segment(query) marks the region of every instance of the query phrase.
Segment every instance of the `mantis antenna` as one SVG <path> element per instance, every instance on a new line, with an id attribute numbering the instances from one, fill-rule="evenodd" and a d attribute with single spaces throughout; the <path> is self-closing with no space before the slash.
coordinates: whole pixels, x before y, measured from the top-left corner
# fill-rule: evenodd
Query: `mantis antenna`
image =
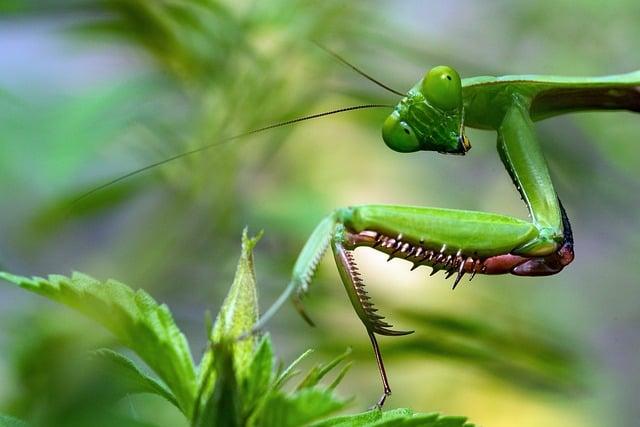
<path id="1" fill-rule="evenodd" d="M 385 104 L 364 104 L 362 105 L 350 106 L 328 111 L 300 117 L 269 125 L 229 137 L 217 142 L 205 145 L 164 159 L 147 165 L 120 176 L 92 189 L 76 198 L 70 203 L 71 208 L 79 202 L 104 189 L 132 177 L 154 168 L 191 155 L 202 152 L 227 143 L 250 135 L 300 122 L 319 118 L 330 115 L 357 110 L 376 108 L 394 108 L 394 106 Z M 372 77 L 349 62 L 341 56 L 313 40 L 315 45 L 366 79 L 394 94 L 404 97 L 405 95 Z"/>
<path id="2" fill-rule="evenodd" d="M 349 62 L 340 55 L 317 42 L 313 41 L 315 45 L 330 55 L 343 64 L 347 66 L 360 75 L 366 79 L 381 87 L 390 92 L 403 97 L 407 95 L 392 88 L 378 80 L 369 75 Z"/>
<path id="3" fill-rule="evenodd" d="M 320 118 L 326 116 L 357 110 L 377 108 L 393 108 L 393 106 L 385 104 L 364 104 L 362 105 L 350 106 L 300 117 L 273 124 L 239 134 L 193 149 L 147 165 L 120 176 L 92 189 L 76 198 L 71 202 L 71 206 L 75 205 L 79 202 L 104 189 L 124 180 L 140 174 L 154 168 L 182 158 L 214 148 L 244 137 L 258 133 L 304 121 Z"/>

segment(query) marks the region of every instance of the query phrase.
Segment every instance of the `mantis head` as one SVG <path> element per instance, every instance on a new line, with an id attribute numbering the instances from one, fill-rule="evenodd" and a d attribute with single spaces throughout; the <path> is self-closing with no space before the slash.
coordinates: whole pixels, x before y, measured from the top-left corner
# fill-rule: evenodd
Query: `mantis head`
<path id="1" fill-rule="evenodd" d="M 464 116 L 461 79 L 455 70 L 447 66 L 437 66 L 428 71 L 425 75 L 408 93 L 395 108 L 385 121 L 382 128 L 383 139 L 388 147 L 395 151 L 406 153 L 422 150 L 454 154 L 464 154 L 472 147 L 464 134 Z"/>

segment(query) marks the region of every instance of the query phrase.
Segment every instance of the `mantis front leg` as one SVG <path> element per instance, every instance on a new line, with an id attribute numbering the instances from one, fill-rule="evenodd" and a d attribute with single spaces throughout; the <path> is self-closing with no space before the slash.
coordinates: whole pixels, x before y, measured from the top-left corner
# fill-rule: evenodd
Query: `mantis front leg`
<path id="1" fill-rule="evenodd" d="M 332 249 L 340 277 L 354 309 L 370 337 L 383 385 L 383 394 L 377 404 L 381 406 L 391 392 L 386 374 L 382 357 L 375 335 L 404 335 L 412 332 L 394 330 L 377 311 L 366 291 L 364 282 L 357 268 L 353 251 L 359 246 L 367 246 L 388 254 L 389 258 L 400 257 L 413 263 L 413 269 L 423 265 L 432 267 L 432 274 L 444 269 L 449 277 L 455 274 L 454 288 L 465 274 L 512 274 L 529 276 L 555 274 L 573 260 L 573 241 L 570 225 L 553 187 L 544 158 L 534 134 L 526 100 L 514 95 L 512 104 L 507 110 L 498 131 L 498 147 L 501 158 L 530 212 L 531 221 L 493 213 L 435 208 L 382 205 L 368 205 L 338 209 L 319 224 L 302 251 L 296 262 L 288 290 L 275 305 L 281 304 L 285 297 L 294 292 L 296 305 L 302 313 L 300 298 L 307 290 L 321 256 L 330 245 Z M 263 322 L 275 312 L 273 306 L 263 317 Z"/>

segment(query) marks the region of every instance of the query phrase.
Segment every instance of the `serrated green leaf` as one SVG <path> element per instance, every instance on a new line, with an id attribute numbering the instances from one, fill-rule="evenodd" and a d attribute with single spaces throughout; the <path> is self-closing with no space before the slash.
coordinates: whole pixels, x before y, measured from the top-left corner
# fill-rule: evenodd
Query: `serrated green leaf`
<path id="1" fill-rule="evenodd" d="M 138 366 L 132 360 L 121 354 L 106 348 L 94 351 L 91 353 L 93 357 L 100 359 L 100 362 L 108 364 L 106 367 L 113 376 L 124 383 L 128 393 L 147 393 L 156 394 L 163 397 L 180 409 L 180 406 L 171 392 L 164 384 L 142 372 Z"/>
<path id="2" fill-rule="evenodd" d="M 311 368 L 311 369 L 305 377 L 296 388 L 298 390 L 313 387 L 318 384 L 321 379 L 325 376 L 347 357 L 351 354 L 351 350 L 349 347 L 344 353 L 335 358 L 331 361 L 325 364 L 319 364 Z"/>
<path id="3" fill-rule="evenodd" d="M 280 390 L 287 380 L 297 373 L 295 369 L 298 364 L 313 351 L 309 349 L 297 359 L 274 381 L 269 393 L 259 405 L 250 419 L 250 425 L 259 426 L 293 426 L 304 425 L 319 419 L 345 406 L 346 402 L 338 399 L 333 394 L 332 386 L 325 390 L 316 387 L 320 380 L 325 376 L 350 354 L 351 350 L 347 349 L 345 353 L 337 357 L 328 363 L 315 365 L 296 388 L 295 392 L 287 395 Z M 334 383 L 338 383 L 347 371 L 343 368 Z"/>
<path id="4" fill-rule="evenodd" d="M 465 417 L 443 416 L 437 413 L 416 413 L 410 409 L 404 408 L 400 408 L 384 412 L 379 409 L 376 409 L 359 414 L 337 417 L 312 424 L 312 427 L 414 427 L 474 427 L 473 424 L 467 423 Z"/>
<path id="5" fill-rule="evenodd" d="M 195 371 L 189 347 L 185 337 L 174 322 L 169 309 L 164 305 L 160 305 L 150 296 L 142 290 L 135 292 L 124 284 L 111 280 L 103 283 L 81 273 L 74 273 L 71 278 L 53 275 L 47 279 L 22 277 L 0 272 L 0 278 L 34 292 L 71 307 L 100 323 L 116 336 L 123 344 L 133 350 L 160 377 L 173 393 L 182 411 L 188 418 L 191 414 L 196 390 Z"/>
<path id="6" fill-rule="evenodd" d="M 27 423 L 21 420 L 11 417 L 4 415 L 0 415 L 0 427 L 27 427 L 28 425 Z"/>
<path id="7" fill-rule="evenodd" d="M 257 427 L 295 427 L 306 425 L 341 409 L 345 406 L 345 402 L 339 400 L 334 396 L 332 392 L 315 388 L 306 388 L 302 390 L 289 395 L 286 395 L 280 392 L 273 393 L 263 407 L 259 414 L 252 419 L 249 425 Z"/>
<path id="8" fill-rule="evenodd" d="M 363 413 L 345 416 L 340 416 L 312 424 L 313 427 L 345 427 L 364 426 L 368 426 L 382 419 L 382 411 L 379 409 L 375 409 Z"/>

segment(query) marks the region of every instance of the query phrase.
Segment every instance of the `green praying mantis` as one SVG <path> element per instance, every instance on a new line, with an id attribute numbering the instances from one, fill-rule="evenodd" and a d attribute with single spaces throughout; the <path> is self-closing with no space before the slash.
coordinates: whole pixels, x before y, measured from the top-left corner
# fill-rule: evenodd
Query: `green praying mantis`
<path id="1" fill-rule="evenodd" d="M 455 275 L 453 289 L 466 273 L 472 278 L 477 274 L 512 274 L 522 276 L 535 276 L 557 274 L 574 259 L 573 238 L 570 223 L 554 188 L 542 150 L 535 134 L 534 122 L 561 114 L 589 110 L 625 110 L 640 112 L 640 72 L 591 78 L 527 75 L 494 77 L 484 76 L 462 79 L 453 68 L 446 66 L 433 67 L 406 93 L 399 92 L 369 76 L 336 54 L 326 51 L 366 78 L 400 97 L 396 107 L 377 104 L 359 105 L 298 118 L 251 131 L 171 157 L 124 175 L 93 190 L 82 197 L 146 170 L 244 136 L 274 128 L 337 113 L 368 108 L 392 107 L 393 111 L 382 124 L 382 140 L 391 149 L 405 154 L 422 150 L 463 156 L 472 148 L 465 134 L 465 127 L 497 131 L 497 147 L 499 155 L 530 213 L 530 221 L 494 213 L 437 208 L 388 205 L 367 205 L 338 208 L 321 221 L 314 230 L 298 256 L 287 288 L 253 328 L 254 332 L 260 330 L 285 301 L 291 299 L 305 319 L 313 324 L 302 308 L 301 299 L 308 290 L 322 255 L 331 247 L 340 278 L 355 312 L 364 326 L 371 342 L 384 390 L 376 405 L 382 406 L 391 392 L 376 335 L 397 336 L 413 332 L 394 330 L 378 312 L 368 294 L 354 257 L 354 249 L 363 246 L 413 262 L 413 269 L 423 265 L 433 268 L 431 275 L 443 269 L 448 277 Z"/>

